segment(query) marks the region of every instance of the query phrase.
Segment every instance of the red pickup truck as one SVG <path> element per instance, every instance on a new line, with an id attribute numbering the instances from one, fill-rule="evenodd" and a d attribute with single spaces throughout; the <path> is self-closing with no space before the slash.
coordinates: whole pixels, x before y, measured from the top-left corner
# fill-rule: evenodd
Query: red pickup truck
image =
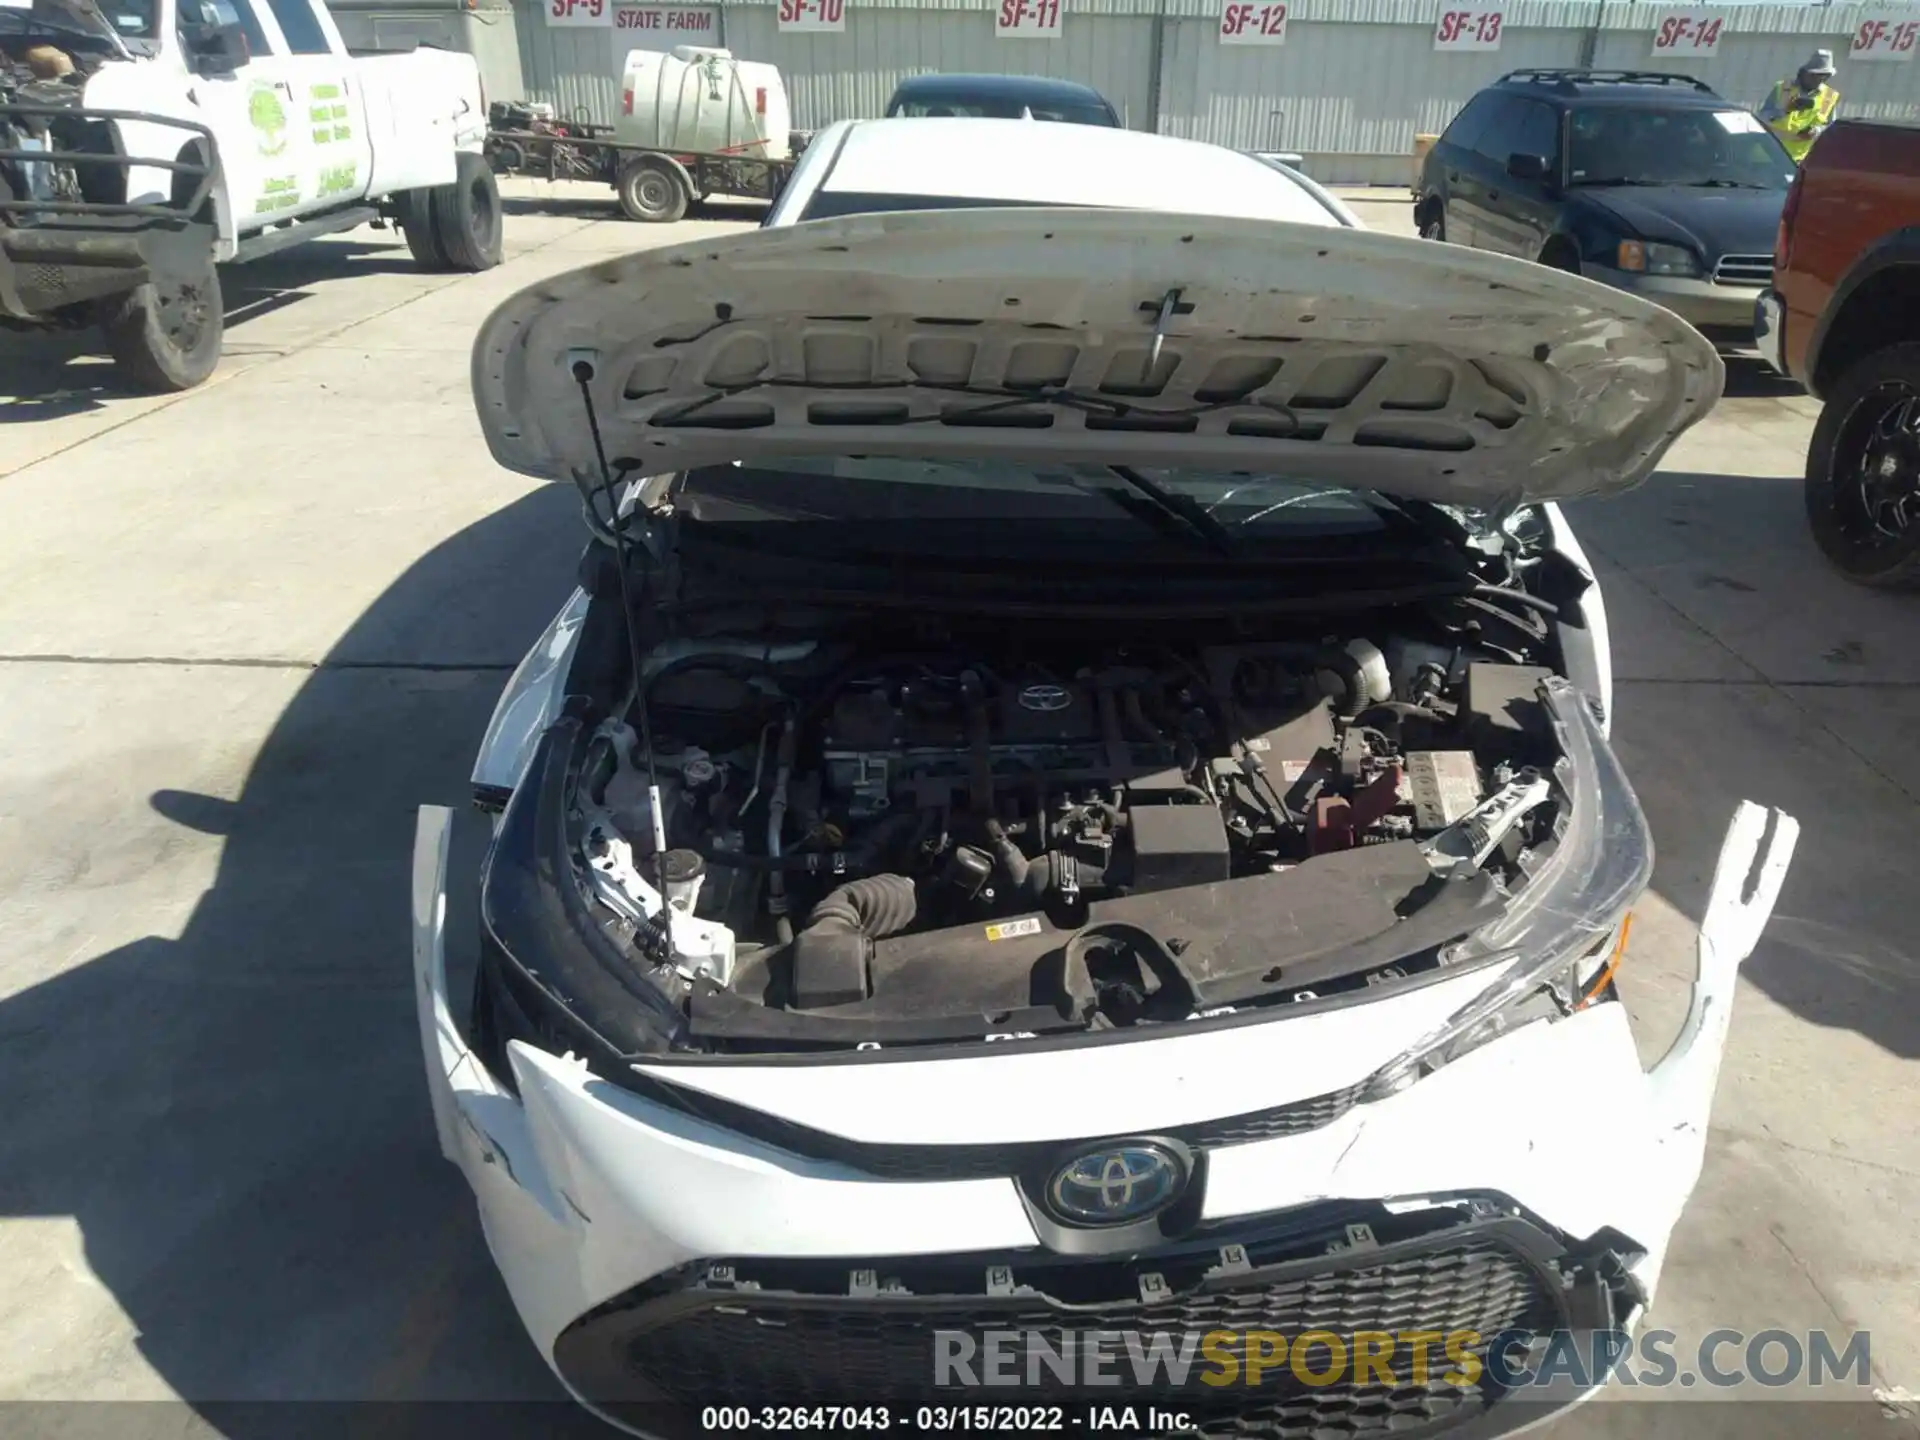
<path id="1" fill-rule="evenodd" d="M 1810 151 L 1788 193 L 1777 236 L 1772 287 L 1757 301 L 1756 328 L 1760 348 L 1773 367 L 1799 381 L 1825 403 L 1810 445 L 1806 470 L 1806 504 L 1814 536 L 1831 562 L 1846 576 L 1865 585 L 1920 588 L 1920 125 L 1847 119 L 1827 130 Z"/>

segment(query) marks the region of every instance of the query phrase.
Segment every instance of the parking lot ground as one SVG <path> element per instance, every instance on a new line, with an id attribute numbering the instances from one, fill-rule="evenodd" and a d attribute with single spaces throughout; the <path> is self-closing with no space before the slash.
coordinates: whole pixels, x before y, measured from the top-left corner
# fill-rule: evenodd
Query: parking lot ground
<path id="1" fill-rule="evenodd" d="M 544 193 L 514 186 L 506 265 L 482 277 L 422 276 L 392 232 L 360 230 L 229 275 L 230 357 L 203 390 L 162 400 L 122 398 L 82 337 L 54 347 L 0 336 L 0 1053 L 0 1401 L 8 1434 L 107 1434 L 77 1398 L 155 1402 L 111 1412 L 115 1437 L 286 1434 L 284 1400 L 552 1400 L 559 1392 L 516 1325 L 459 1176 L 438 1158 L 425 1099 L 410 987 L 406 884 L 415 805 L 465 803 L 467 763 L 505 675 L 566 594 L 582 538 L 571 494 L 500 472 L 481 444 L 467 392 L 467 345 L 489 307 L 543 275 L 742 220 L 708 217 L 650 230 L 614 219 L 603 192 Z M 1920 599 L 1860 592 L 1830 575 L 1805 531 L 1798 478 L 1814 404 L 1738 360 L 1723 404 L 1637 493 L 1570 511 L 1605 583 L 1616 648 L 1615 740 L 1653 822 L 1660 861 L 1621 979 L 1650 1055 L 1671 1035 L 1685 1002 L 1693 933 L 1723 828 L 1743 797 L 1786 807 L 1805 827 L 1793 873 L 1742 985 L 1705 1173 L 1678 1237 L 1653 1321 L 1695 1341 L 1713 1328 L 1870 1331 L 1874 1382 L 1890 1398 L 1920 1385 L 1920 1126 L 1920 924 L 1914 903 L 1920 795 Z M 1617 1393 L 1555 1425 L 1557 1435 L 1911 1435 L 1913 1416 L 1894 1404 L 1702 1405 L 1650 1404 Z M 1369 224 L 1404 229 L 1406 206 L 1390 190 L 1356 196 Z M 1568 1095 L 1568 1125 L 1608 1125 L 1612 1096 Z M 593 1436 L 599 1424 L 569 1411 L 544 1415 L 545 1430 Z"/>

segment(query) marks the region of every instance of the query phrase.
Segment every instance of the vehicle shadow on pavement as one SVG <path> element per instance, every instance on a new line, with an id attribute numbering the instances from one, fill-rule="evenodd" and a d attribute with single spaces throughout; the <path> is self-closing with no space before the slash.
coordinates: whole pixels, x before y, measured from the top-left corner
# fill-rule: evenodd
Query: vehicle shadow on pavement
<path id="1" fill-rule="evenodd" d="M 1803 827 L 1793 868 L 1745 976 L 1773 1001 L 1816 1026 L 1851 1029 L 1896 1057 L 1920 1058 L 1920 961 L 1912 908 L 1912 831 L 1920 812 L 1920 771 L 1911 760 L 1920 731 L 1920 657 L 1912 647 L 1920 597 L 1861 589 L 1829 569 L 1808 534 L 1800 477 L 1664 472 L 1625 497 L 1570 507 L 1570 519 L 1602 574 L 1612 624 L 1616 675 L 1614 741 L 1652 824 L 1657 849 L 1656 890 L 1695 922 L 1702 912 L 1726 824 L 1742 799 L 1783 808 Z"/>
<path id="2" fill-rule="evenodd" d="M 48 420 L 99 410 L 107 400 L 132 394 L 120 381 L 97 329 L 90 327 L 61 332 L 0 332 L 0 424 Z M 398 231 L 381 241 L 339 240 L 299 246 L 241 267 L 222 267 L 221 276 L 226 326 L 231 333 L 253 320 L 308 299 L 312 287 L 355 276 L 419 271 Z M 234 338 L 244 343 L 244 332 Z"/>
<path id="3" fill-rule="evenodd" d="M 486 1431 L 481 1406 L 296 1406 L 288 1401 L 527 1401 L 537 1421 L 513 1432 L 604 1436 L 604 1428 L 564 1398 L 520 1327 L 491 1263 L 465 1183 L 439 1156 L 427 1098 L 411 982 L 409 883 L 415 805 L 429 801 L 467 809 L 467 768 L 509 668 L 566 598 L 581 540 L 576 495 L 554 486 L 534 492 L 429 551 L 363 614 L 275 720 L 236 799 L 162 790 L 150 803 L 174 825 L 224 835 L 217 873 L 175 937 L 158 933 L 72 964 L 0 1004 L 0 1217 L 74 1217 L 103 1302 L 129 1316 L 143 1363 L 198 1411 L 197 1421 L 175 1405 L 0 1405 L 0 1430 L 16 1435 L 186 1436 L 211 1429 L 235 1438 Z M 58 776 L 29 805 L 57 804 Z M 128 817 L 128 832 L 153 831 L 152 817 Z"/>

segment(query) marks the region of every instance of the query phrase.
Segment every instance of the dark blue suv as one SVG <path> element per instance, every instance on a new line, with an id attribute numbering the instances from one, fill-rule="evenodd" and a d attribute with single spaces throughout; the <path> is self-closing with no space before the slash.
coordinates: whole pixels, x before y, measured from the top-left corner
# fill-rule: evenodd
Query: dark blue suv
<path id="1" fill-rule="evenodd" d="M 1795 164 L 1752 113 L 1690 77 L 1666 73 L 1586 70 L 1523 70 L 1510 73 L 1474 97 L 1456 116 L 1424 162 L 1415 215 L 1422 236 L 1517 256 L 1587 276 L 1663 304 L 1709 334 L 1750 341 L 1756 297 L 1770 281 L 1774 236 Z"/>

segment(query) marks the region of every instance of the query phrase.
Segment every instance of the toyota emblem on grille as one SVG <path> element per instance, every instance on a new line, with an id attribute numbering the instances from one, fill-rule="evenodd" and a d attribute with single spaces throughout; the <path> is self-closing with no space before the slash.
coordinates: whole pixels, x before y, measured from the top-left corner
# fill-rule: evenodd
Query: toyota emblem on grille
<path id="1" fill-rule="evenodd" d="M 1172 1153 L 1154 1143 L 1136 1142 L 1079 1155 L 1058 1168 L 1047 1183 L 1047 1201 L 1060 1218 L 1082 1225 L 1099 1226 L 1120 1225 L 1146 1219 L 1176 1201 L 1185 1183 L 1185 1167 Z"/>
<path id="2" fill-rule="evenodd" d="M 1057 685 L 1040 684 L 1025 687 L 1019 692 L 1018 701 L 1021 707 L 1032 711 L 1056 712 L 1067 708 L 1071 702 L 1071 696 L 1065 688 Z"/>

